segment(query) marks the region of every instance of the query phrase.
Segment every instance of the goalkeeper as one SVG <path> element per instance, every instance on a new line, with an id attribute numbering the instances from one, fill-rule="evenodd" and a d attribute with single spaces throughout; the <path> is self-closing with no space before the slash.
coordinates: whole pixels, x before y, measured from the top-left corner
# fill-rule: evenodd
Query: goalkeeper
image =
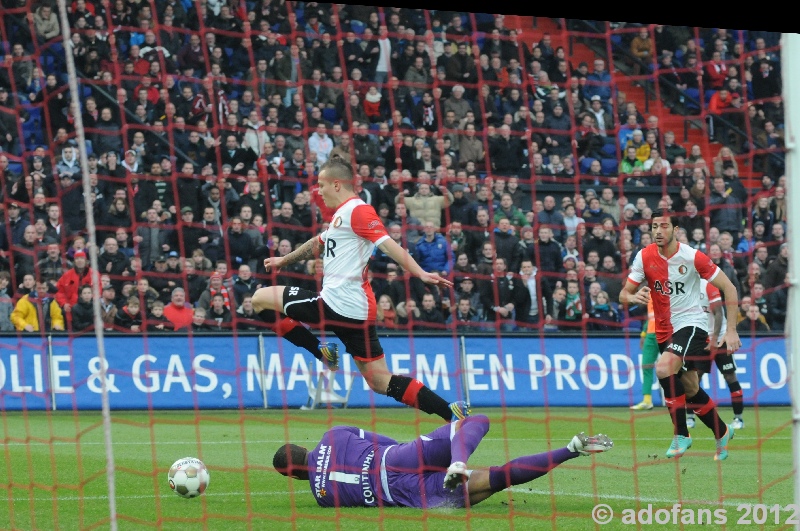
<path id="1" fill-rule="evenodd" d="M 450 507 L 463 507 L 476 504 L 511 486 L 529 482 L 544 475 L 557 466 L 578 456 L 607 451 L 613 447 L 613 442 L 605 435 L 588 436 L 583 433 L 574 436 L 567 446 L 556 450 L 517 458 L 504 465 L 470 470 L 466 463 L 489 429 L 489 419 L 481 414 L 443 426 L 410 442 L 402 444 L 388 437 L 351 426 L 337 426 L 327 431 L 312 451 L 300 446 L 288 444 L 278 449 L 273 460 L 273 467 L 282 475 L 307 481 L 318 504 L 323 507 L 364 507 L 397 506 L 421 508 Z"/>

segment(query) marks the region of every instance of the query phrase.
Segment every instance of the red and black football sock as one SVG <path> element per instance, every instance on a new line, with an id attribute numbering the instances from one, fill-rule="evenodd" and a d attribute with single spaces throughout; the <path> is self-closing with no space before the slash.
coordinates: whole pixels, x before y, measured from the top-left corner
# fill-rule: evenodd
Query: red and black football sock
<path id="1" fill-rule="evenodd" d="M 665 401 L 673 421 L 675 435 L 689 436 L 688 428 L 686 424 L 686 397 L 683 384 L 678 375 L 672 375 L 665 378 L 660 378 L 659 381 L 664 391 Z"/>
<path id="2" fill-rule="evenodd" d="M 737 381 L 728 384 L 730 391 L 731 398 L 731 402 L 735 418 L 736 417 L 741 417 L 744 407 L 743 396 L 743 392 L 740 383 Z"/>
<path id="3" fill-rule="evenodd" d="M 392 375 L 386 391 L 386 395 L 404 404 L 418 409 L 426 413 L 439 415 L 447 422 L 451 422 L 452 414 L 448 403 L 418 380 L 402 375 Z"/>
<path id="4" fill-rule="evenodd" d="M 323 356 L 319 348 L 320 341 L 312 332 L 299 322 L 289 318 L 285 318 L 280 320 L 278 324 L 275 328 L 277 334 L 297 346 L 305 349 L 315 356 L 316 359 L 323 361 Z"/>
<path id="5" fill-rule="evenodd" d="M 695 414 L 714 434 L 716 439 L 722 438 L 725 434 L 727 430 L 727 426 L 720 418 L 717 412 L 715 403 L 701 387 L 697 394 L 692 397 L 687 399 L 688 406 L 693 410 Z"/>

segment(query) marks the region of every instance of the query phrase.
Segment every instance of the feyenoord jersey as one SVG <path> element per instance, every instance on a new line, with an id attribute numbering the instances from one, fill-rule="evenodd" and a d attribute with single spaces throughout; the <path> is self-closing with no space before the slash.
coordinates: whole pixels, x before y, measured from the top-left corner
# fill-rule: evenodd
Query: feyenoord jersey
<path id="1" fill-rule="evenodd" d="M 337 426 L 326 432 L 317 446 L 308 455 L 309 479 L 311 490 L 318 504 L 323 507 L 349 507 L 376 506 L 384 503 L 381 480 L 381 460 L 387 446 L 381 445 L 380 441 L 372 440 L 372 434 L 355 427 Z"/>
<path id="2" fill-rule="evenodd" d="M 367 268 L 375 246 L 380 244 L 389 238 L 385 228 L 374 209 L 358 197 L 354 197 L 341 204 L 334 214 L 329 228 L 319 235 L 319 241 L 324 245 L 323 258 L 323 285 L 321 297 L 329 307 L 342 316 L 354 319 L 373 321 L 376 317 L 376 301 L 367 277 Z"/>
<path id="3" fill-rule="evenodd" d="M 656 244 L 650 244 L 638 253 L 630 269 L 628 280 L 637 285 L 646 281 L 649 288 L 654 310 L 656 338 L 659 343 L 669 340 L 674 332 L 689 326 L 695 326 L 708 332 L 708 316 L 703 306 L 701 279 L 713 280 L 720 271 L 707 255 L 679 242 L 676 252 L 668 258 L 661 254 Z"/>

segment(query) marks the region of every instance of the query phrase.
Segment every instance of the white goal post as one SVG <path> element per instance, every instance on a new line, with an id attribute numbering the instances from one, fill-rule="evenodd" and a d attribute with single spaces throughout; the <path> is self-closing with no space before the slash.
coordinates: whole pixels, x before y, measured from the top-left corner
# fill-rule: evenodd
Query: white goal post
<path id="1" fill-rule="evenodd" d="M 785 133 L 787 189 L 786 193 L 787 211 L 787 238 L 790 258 L 788 268 L 790 283 L 786 324 L 786 335 L 789 370 L 788 374 L 792 405 L 792 440 L 794 468 L 794 492 L 795 504 L 800 505 L 800 379 L 798 371 L 800 367 L 800 312 L 800 291 L 797 286 L 800 281 L 800 184 L 800 163 L 794 132 L 795 125 L 800 127 L 800 33 L 783 33 L 782 38 L 783 99 L 785 111 Z M 794 101 L 794 96 L 798 96 L 798 102 Z M 796 529 L 800 529 L 800 524 L 796 524 Z"/>

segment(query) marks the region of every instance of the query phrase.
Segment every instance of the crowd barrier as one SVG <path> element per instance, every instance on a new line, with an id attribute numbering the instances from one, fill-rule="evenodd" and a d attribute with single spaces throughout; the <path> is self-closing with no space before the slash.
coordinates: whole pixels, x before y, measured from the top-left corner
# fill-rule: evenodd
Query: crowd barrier
<path id="1" fill-rule="evenodd" d="M 640 354 L 638 337 L 543 337 L 415 336 L 381 338 L 389 367 L 395 373 L 413 375 L 449 401 L 466 398 L 476 407 L 527 406 L 630 406 L 641 398 Z M 272 335 L 174 336 L 110 336 L 104 341 L 111 409 L 151 409 L 297 408 L 307 405 L 322 367 L 311 355 Z M 53 335 L 31 341 L 20 337 L 0 337 L 0 410 L 92 410 L 101 408 L 100 360 L 94 336 L 71 337 Z M 736 357 L 739 377 L 747 404 L 789 405 L 788 372 L 784 337 L 771 336 L 745 340 Z M 371 392 L 349 355 L 345 355 L 332 383 L 335 393 L 348 396 L 348 407 L 398 407 L 394 400 Z M 724 405 L 730 398 L 724 381 L 715 370 L 702 382 L 712 398 Z M 656 379 L 653 393 L 655 404 L 661 403 Z"/>

